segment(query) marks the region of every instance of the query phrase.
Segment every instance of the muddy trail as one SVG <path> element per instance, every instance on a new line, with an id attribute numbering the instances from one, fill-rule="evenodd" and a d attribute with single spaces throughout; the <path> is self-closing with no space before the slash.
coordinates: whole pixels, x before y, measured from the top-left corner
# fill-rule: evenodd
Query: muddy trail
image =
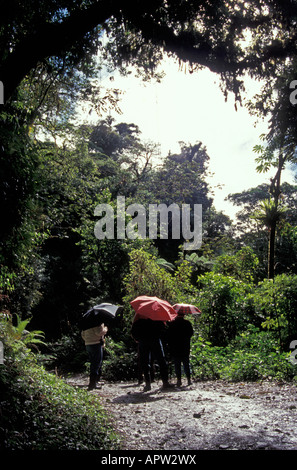
<path id="1" fill-rule="evenodd" d="M 123 438 L 123 450 L 166 450 L 170 451 L 201 450 L 297 450 L 296 420 L 297 416 L 297 386 L 288 384 L 267 382 L 255 383 L 228 383 L 221 381 L 195 382 L 190 386 L 175 387 L 167 391 L 162 391 L 161 382 L 156 381 L 149 392 L 143 392 L 143 386 L 135 382 L 127 382 L 105 383 L 89 393 L 96 394 L 111 417 L 118 432 Z M 88 381 L 86 375 L 78 375 L 64 380 L 73 386 L 86 387 Z"/>

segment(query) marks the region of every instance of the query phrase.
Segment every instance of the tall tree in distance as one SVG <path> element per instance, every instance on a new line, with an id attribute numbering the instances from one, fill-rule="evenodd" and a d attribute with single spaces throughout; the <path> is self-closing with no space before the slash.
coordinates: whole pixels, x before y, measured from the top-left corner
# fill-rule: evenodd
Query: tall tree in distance
<path id="1" fill-rule="evenodd" d="M 256 159 L 257 164 L 256 168 L 258 172 L 263 173 L 275 167 L 275 175 L 271 178 L 269 191 L 270 195 L 269 199 L 263 202 L 261 211 L 254 215 L 260 220 L 263 220 L 263 223 L 268 227 L 269 231 L 268 260 L 268 278 L 273 280 L 275 268 L 275 241 L 277 226 L 278 223 L 283 216 L 285 208 L 281 206 L 281 179 L 282 173 L 286 166 L 291 163 L 296 163 L 295 139 L 288 136 L 286 131 L 283 132 L 279 129 L 273 129 L 266 138 L 267 142 L 267 146 L 259 145 L 255 145 L 254 150 L 258 155 Z"/>
<path id="2" fill-rule="evenodd" d="M 166 204 L 168 208 L 172 204 L 176 204 L 180 206 L 187 203 L 191 209 L 191 228 L 193 231 L 193 210 L 195 204 L 202 205 L 202 218 L 206 217 L 208 211 L 212 205 L 211 191 L 206 179 L 208 172 L 208 168 L 209 158 L 206 147 L 200 142 L 193 144 L 187 144 L 184 142 L 180 142 L 180 152 L 173 154 L 169 153 L 158 170 L 152 176 L 150 186 L 154 188 L 151 197 L 154 202 Z M 172 240 L 170 235 L 168 240 L 158 240 L 157 244 L 159 248 L 164 250 L 162 254 L 165 258 L 169 256 L 171 261 L 177 258 L 178 248 L 181 243 L 181 240 Z M 169 212 L 169 227 L 171 227 L 171 215 Z"/>

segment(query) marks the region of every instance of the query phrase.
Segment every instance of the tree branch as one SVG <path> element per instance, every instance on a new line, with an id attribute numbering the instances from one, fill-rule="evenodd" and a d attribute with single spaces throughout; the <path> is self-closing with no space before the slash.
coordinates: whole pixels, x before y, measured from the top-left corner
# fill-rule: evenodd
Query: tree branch
<path id="1" fill-rule="evenodd" d="M 85 38 L 88 33 L 95 29 L 98 25 L 103 24 L 115 13 L 119 10 L 120 0 L 100 0 L 83 10 L 78 10 L 74 12 L 62 22 L 58 23 L 44 23 L 39 25 L 38 29 L 31 34 L 27 35 L 14 49 L 0 67 L 0 78 L 4 85 L 5 95 L 5 102 L 9 99 L 23 78 L 41 61 L 48 57 L 59 55 L 63 52 L 67 52 L 76 42 Z"/>
<path id="2" fill-rule="evenodd" d="M 235 48 L 234 41 L 237 35 L 246 28 L 256 28 L 260 25 L 269 30 L 269 25 L 273 25 L 274 19 L 262 14 L 256 16 L 253 9 L 250 14 L 242 15 L 231 10 L 229 14 L 224 12 L 226 21 L 217 26 L 219 34 L 214 37 L 210 35 L 206 24 L 205 32 L 196 30 L 187 31 L 177 18 L 167 18 L 166 3 L 158 10 L 154 9 L 154 1 L 151 5 L 144 1 L 134 0 L 127 2 L 119 0 L 94 0 L 91 5 L 83 9 L 78 8 L 62 21 L 53 23 L 44 22 L 31 32 L 26 30 L 23 37 L 4 61 L 0 65 L 0 81 L 4 83 L 5 102 L 11 97 L 22 80 L 37 64 L 49 57 L 66 55 L 75 46 L 81 41 L 92 41 L 92 33 L 100 24 L 103 28 L 111 18 L 116 18 L 120 24 L 126 23 L 133 29 L 142 35 L 143 39 L 159 47 L 164 51 L 175 55 L 182 61 L 207 67 L 213 72 L 235 76 L 249 70 L 260 70 L 261 64 L 270 58 L 278 58 L 282 60 L 295 51 L 295 37 L 293 32 L 285 44 L 279 41 L 276 45 L 271 44 L 258 51 L 251 51 L 246 55 L 240 50 Z M 195 11 L 191 11 L 194 19 Z M 295 25 L 292 20 L 291 29 Z M 203 12 L 201 19 L 203 23 Z M 198 5 L 196 15 L 199 10 Z M 220 28 L 225 29 L 220 32 Z"/>

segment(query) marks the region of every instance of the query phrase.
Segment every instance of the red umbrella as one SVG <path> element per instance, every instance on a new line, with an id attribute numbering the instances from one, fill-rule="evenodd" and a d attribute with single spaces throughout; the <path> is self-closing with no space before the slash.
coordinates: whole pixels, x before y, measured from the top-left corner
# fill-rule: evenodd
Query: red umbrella
<path id="1" fill-rule="evenodd" d="M 166 301 L 154 296 L 140 296 L 131 301 L 130 303 L 136 313 L 134 321 L 140 318 L 147 318 L 158 321 L 171 321 L 175 318 L 177 314 L 169 302 Z"/>
<path id="2" fill-rule="evenodd" d="M 189 314 L 199 314 L 203 313 L 195 306 L 190 304 L 186 304 L 180 303 L 182 304 L 177 304 L 173 305 L 173 309 L 174 309 L 176 313 L 184 315 Z"/>

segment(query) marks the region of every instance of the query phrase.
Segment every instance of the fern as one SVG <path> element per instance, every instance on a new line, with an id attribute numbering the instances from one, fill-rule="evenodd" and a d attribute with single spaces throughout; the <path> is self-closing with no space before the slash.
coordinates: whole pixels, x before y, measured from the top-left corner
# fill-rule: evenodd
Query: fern
<path id="1" fill-rule="evenodd" d="M 12 333 L 15 340 L 21 341 L 27 346 L 31 346 L 36 347 L 37 344 L 41 344 L 45 345 L 46 344 L 43 340 L 45 336 L 43 332 L 40 330 L 27 331 L 26 327 L 31 322 L 31 318 L 23 320 L 16 313 L 17 321 L 17 325 L 12 327 Z"/>

